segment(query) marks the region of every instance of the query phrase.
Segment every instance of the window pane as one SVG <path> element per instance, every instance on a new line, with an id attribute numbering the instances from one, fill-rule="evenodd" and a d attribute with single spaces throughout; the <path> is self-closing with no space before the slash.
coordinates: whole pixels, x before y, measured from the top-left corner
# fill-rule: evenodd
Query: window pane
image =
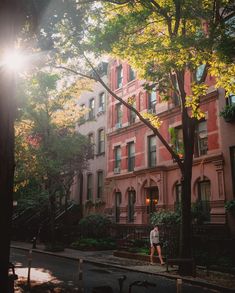
<path id="1" fill-rule="evenodd" d="M 135 79 L 136 75 L 135 76 L 135 72 L 130 66 L 129 68 L 129 81 L 131 81 Z"/>
<path id="2" fill-rule="evenodd" d="M 132 141 L 132 143 L 129 143 L 128 146 L 128 171 L 133 171 L 135 166 L 135 145 Z"/>
<path id="3" fill-rule="evenodd" d="M 97 198 L 101 198 L 103 195 L 103 172 L 98 172 L 98 181 L 97 179 L 98 183 L 97 185 L 98 187 L 97 194 Z"/>
<path id="4" fill-rule="evenodd" d="M 206 217 L 206 220 L 210 220 L 210 181 L 206 180 L 198 183 L 198 195 L 200 207 L 202 211 Z"/>
<path id="5" fill-rule="evenodd" d="M 101 93 L 99 96 L 99 110 L 104 110 L 105 108 L 105 93 Z"/>
<path id="6" fill-rule="evenodd" d="M 234 94 L 230 94 L 228 99 L 230 100 L 228 100 L 230 105 L 234 105 L 235 103 L 235 95 Z"/>
<path id="7" fill-rule="evenodd" d="M 117 147 L 115 147 L 115 168 L 120 168 L 121 164 L 121 147 L 119 146 Z"/>
<path id="8" fill-rule="evenodd" d="M 129 222 L 134 222 L 135 205 L 136 199 L 136 195 L 135 191 L 129 191 L 128 194 L 128 218 Z"/>
<path id="9" fill-rule="evenodd" d="M 89 134 L 88 136 L 89 142 L 91 145 L 91 154 L 93 157 L 94 153 L 94 135 L 93 134 Z"/>
<path id="10" fill-rule="evenodd" d="M 99 138 L 98 136 L 99 142 L 99 147 L 98 152 L 100 153 L 104 153 L 105 149 L 105 141 L 104 143 L 105 138 L 105 134 L 103 129 L 99 131 Z"/>
<path id="11" fill-rule="evenodd" d="M 116 192 L 115 195 L 115 221 L 118 222 L 120 221 L 120 210 L 121 198 L 121 194 L 120 192 Z"/>
<path id="12" fill-rule="evenodd" d="M 116 123 L 120 123 L 121 125 L 122 121 L 122 108 L 121 104 L 117 104 L 116 107 Z"/>
<path id="13" fill-rule="evenodd" d="M 156 165 L 156 138 L 155 136 L 152 136 L 148 137 L 148 163 L 149 167 L 155 167 Z"/>
<path id="14" fill-rule="evenodd" d="M 123 83 L 123 70 L 122 65 L 121 65 L 117 67 L 117 88 L 121 88 Z"/>
<path id="15" fill-rule="evenodd" d="M 148 110 L 151 110 L 154 114 L 156 111 L 156 101 L 157 103 L 156 98 L 156 93 L 155 91 L 151 91 L 153 92 L 149 93 L 148 98 Z"/>
<path id="16" fill-rule="evenodd" d="M 208 146 L 208 138 L 207 129 L 207 125 L 206 121 L 203 121 L 198 124 L 197 138 L 198 142 L 198 156 L 207 154 Z"/>
<path id="17" fill-rule="evenodd" d="M 89 114 L 89 119 L 95 118 L 94 117 L 94 107 L 95 103 L 94 105 L 94 99 L 91 99 L 89 102 L 89 111 L 90 109 Z"/>
<path id="18" fill-rule="evenodd" d="M 92 174 L 88 174 L 87 177 L 87 200 L 92 200 L 92 186 L 93 188 L 92 183 L 93 185 L 92 178 Z"/>

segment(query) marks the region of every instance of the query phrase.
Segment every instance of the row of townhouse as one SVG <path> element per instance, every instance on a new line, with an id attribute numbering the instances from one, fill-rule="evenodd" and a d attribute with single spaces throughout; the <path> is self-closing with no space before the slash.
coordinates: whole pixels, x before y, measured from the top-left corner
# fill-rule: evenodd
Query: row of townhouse
<path id="1" fill-rule="evenodd" d="M 150 214 L 160 208 L 174 209 L 181 201 L 180 171 L 170 155 L 159 140 L 138 118 L 135 114 L 105 92 L 101 85 L 96 83 L 92 92 L 86 92 L 79 99 L 79 104 L 90 109 L 83 122 L 78 127 L 78 131 L 87 135 L 94 146 L 94 155 L 90 162 L 90 168 L 77 179 L 73 189 L 73 197 L 81 203 L 101 201 L 105 202 L 105 211 L 114 222 L 122 224 L 148 224 Z M 226 200 L 234 199 L 235 193 L 235 124 L 225 122 L 219 114 L 226 103 L 235 104 L 235 96 L 231 94 L 229 99 L 224 98 L 225 94 L 222 89 L 215 89 L 213 77 L 208 77 L 206 82 L 210 85 L 208 93 L 201 101 L 201 108 L 206 114 L 205 119 L 198 122 L 196 131 L 192 186 L 192 202 L 201 201 L 203 207 L 208 214 L 208 222 L 225 224 L 226 218 L 224 204 Z M 172 94 L 172 98 L 168 102 L 163 102 L 157 92 L 148 93 L 143 88 L 143 81 L 136 79 L 135 73 L 127 63 L 112 60 L 105 69 L 102 76 L 116 94 L 126 100 L 130 97 L 134 98 L 134 107 L 139 111 L 145 111 L 158 114 L 163 123 L 160 128 L 160 132 L 169 142 L 173 144 L 180 154 L 182 150 L 182 132 L 180 106 L 177 97 Z M 186 76 L 188 86 L 190 82 L 190 76 Z M 200 75 L 200 67 L 197 74 Z"/>

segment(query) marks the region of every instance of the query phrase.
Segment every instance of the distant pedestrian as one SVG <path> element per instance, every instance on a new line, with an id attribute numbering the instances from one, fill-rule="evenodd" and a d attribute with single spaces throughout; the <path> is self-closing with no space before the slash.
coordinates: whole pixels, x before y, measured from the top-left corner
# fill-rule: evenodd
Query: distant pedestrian
<path id="1" fill-rule="evenodd" d="M 150 236 L 151 253 L 150 256 L 150 264 L 153 265 L 153 256 L 156 249 L 160 260 L 161 265 L 165 264 L 164 263 L 161 253 L 161 249 L 159 237 L 159 233 L 158 226 L 155 225 L 153 229 L 152 231 L 151 229 Z"/>

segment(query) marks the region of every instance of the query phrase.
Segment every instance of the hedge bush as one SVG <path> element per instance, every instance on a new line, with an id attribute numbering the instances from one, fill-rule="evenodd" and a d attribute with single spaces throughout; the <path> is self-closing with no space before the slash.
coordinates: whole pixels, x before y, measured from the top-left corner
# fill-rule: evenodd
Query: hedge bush
<path id="1" fill-rule="evenodd" d="M 81 219 L 79 223 L 79 227 L 81 232 L 81 236 L 84 238 L 103 238 L 108 237 L 108 236 L 110 232 L 111 221 L 105 216 L 100 214 L 91 214 Z"/>

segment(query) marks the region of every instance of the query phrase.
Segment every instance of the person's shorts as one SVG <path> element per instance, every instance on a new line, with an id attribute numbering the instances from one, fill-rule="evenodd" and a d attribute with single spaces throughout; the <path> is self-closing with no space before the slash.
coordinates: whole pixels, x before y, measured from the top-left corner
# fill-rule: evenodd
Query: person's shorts
<path id="1" fill-rule="evenodd" d="M 160 246 L 160 242 L 158 243 L 153 243 L 154 248 L 157 248 L 157 246 Z"/>

